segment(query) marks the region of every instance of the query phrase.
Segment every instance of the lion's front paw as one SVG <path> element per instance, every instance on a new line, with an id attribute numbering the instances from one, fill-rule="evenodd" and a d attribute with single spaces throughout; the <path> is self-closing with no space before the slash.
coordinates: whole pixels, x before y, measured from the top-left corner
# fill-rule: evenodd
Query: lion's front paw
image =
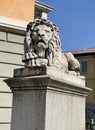
<path id="1" fill-rule="evenodd" d="M 30 59 L 34 59 L 38 57 L 34 52 L 27 52 L 29 53 L 25 53 L 22 58 L 22 61 L 25 61 Z"/>

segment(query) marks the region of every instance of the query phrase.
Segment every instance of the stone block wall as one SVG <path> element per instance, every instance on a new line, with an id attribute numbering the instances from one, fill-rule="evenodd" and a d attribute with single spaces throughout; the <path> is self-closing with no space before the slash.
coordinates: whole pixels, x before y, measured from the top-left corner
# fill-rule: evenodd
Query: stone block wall
<path id="1" fill-rule="evenodd" d="M 12 101 L 12 95 L 11 91 L 7 85 L 2 81 L 5 79 L 11 77 L 13 77 L 13 70 L 16 68 L 21 68 L 25 65 L 22 62 L 22 55 L 24 51 L 23 49 L 23 45 L 25 33 L 25 29 L 19 30 L 18 27 L 16 29 L 13 25 L 11 28 L 7 26 L 6 27 L 4 23 L 4 26 L 0 26 L 0 130 L 10 130 L 11 118 Z"/>

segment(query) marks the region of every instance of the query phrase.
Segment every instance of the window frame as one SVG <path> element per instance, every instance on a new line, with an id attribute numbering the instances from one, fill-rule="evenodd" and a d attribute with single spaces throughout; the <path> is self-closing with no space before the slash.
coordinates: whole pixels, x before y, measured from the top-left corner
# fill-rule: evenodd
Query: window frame
<path id="1" fill-rule="evenodd" d="M 80 68 L 81 72 L 82 73 L 88 73 L 88 61 L 86 60 L 82 61 L 81 62 L 81 70 Z M 86 68 L 85 69 L 85 67 L 86 67 Z"/>
<path id="2" fill-rule="evenodd" d="M 85 87 L 88 87 L 88 80 L 85 80 Z"/>

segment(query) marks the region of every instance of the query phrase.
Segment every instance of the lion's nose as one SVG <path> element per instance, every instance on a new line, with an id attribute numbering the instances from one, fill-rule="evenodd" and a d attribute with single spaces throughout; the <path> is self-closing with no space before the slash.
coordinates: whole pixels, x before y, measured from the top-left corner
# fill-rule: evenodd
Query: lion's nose
<path id="1" fill-rule="evenodd" d="M 45 36 L 45 34 L 42 30 L 41 32 L 38 32 L 38 36 Z"/>
<path id="2" fill-rule="evenodd" d="M 43 34 L 38 34 L 38 36 L 46 36 Z"/>

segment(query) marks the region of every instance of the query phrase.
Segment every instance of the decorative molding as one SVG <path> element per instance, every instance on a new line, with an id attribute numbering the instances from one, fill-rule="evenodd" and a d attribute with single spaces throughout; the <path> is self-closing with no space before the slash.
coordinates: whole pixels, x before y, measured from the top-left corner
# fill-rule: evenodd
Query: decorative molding
<path id="1" fill-rule="evenodd" d="M 9 28 L 13 29 L 22 30 L 20 31 L 25 31 L 27 26 L 28 22 L 18 20 L 14 19 L 1 16 L 0 17 L 0 26 Z"/>
<path id="2" fill-rule="evenodd" d="M 35 4 L 35 18 L 39 18 L 37 17 L 42 18 L 48 19 L 47 18 L 47 14 L 53 10 L 54 9 L 46 4 L 44 4 L 40 2 L 36 1 Z"/>
<path id="3" fill-rule="evenodd" d="M 91 89 L 85 87 L 81 87 L 75 84 L 72 84 L 63 80 L 62 81 L 51 76 L 47 75 L 39 75 L 41 76 L 37 76 L 23 77 L 6 79 L 3 81 L 6 82 L 10 87 L 12 91 L 17 91 L 17 90 L 19 91 L 28 90 L 26 91 L 31 90 L 44 90 L 49 91 L 49 90 L 58 92 L 71 94 L 78 95 L 85 97 L 89 95 L 88 94 Z"/>
<path id="4" fill-rule="evenodd" d="M 53 7 L 50 6 L 46 4 L 44 4 L 40 2 L 36 1 L 35 4 L 35 10 L 36 10 L 48 13 L 53 10 Z"/>

